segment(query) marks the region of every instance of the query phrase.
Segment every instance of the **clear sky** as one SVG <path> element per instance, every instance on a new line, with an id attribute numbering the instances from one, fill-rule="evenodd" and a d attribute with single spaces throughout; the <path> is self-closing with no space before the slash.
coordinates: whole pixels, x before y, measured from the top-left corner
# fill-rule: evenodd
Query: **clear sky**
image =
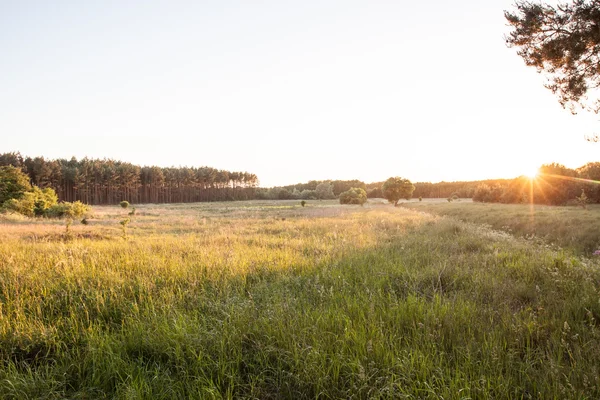
<path id="1" fill-rule="evenodd" d="M 581 113 L 575 117 L 561 108 L 553 94 L 543 87 L 544 78 L 525 65 L 514 49 L 506 48 L 503 36 L 509 31 L 502 14 L 513 2 L 480 0 L 411 2 L 386 0 L 220 1 L 0 1 L 0 152 L 17 151 L 28 156 L 113 158 L 142 165 L 207 166 L 256 173 L 264 187 L 320 179 L 359 179 L 370 182 L 397 175 L 416 181 L 467 180 L 517 177 L 546 162 L 558 162 L 572 168 L 600 159 L 600 144 L 585 142 L 584 136 L 600 132 L 600 116 Z"/>

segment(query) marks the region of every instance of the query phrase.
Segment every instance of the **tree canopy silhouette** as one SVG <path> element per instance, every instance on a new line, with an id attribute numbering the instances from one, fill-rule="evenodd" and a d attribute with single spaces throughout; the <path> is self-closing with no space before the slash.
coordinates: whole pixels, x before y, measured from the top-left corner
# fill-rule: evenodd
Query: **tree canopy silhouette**
<path id="1" fill-rule="evenodd" d="M 595 93 L 589 97 L 600 85 L 600 0 L 576 0 L 570 3 L 562 3 L 556 6 L 543 3 L 535 3 L 527 1 L 516 1 L 514 12 L 505 11 L 505 18 L 513 29 L 506 38 L 509 47 L 516 47 L 527 65 L 537 68 L 538 72 L 543 72 L 547 75 L 548 81 L 545 86 L 558 96 L 560 104 L 574 113 L 578 107 L 596 112 L 600 111 L 600 100 Z"/>

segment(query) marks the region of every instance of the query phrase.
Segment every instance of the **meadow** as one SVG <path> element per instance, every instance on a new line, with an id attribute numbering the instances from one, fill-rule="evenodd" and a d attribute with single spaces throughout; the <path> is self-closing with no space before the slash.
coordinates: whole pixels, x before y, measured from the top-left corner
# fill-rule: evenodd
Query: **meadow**
<path id="1" fill-rule="evenodd" d="M 451 202 L 439 199 L 427 199 L 421 202 L 413 199 L 403 204 L 407 208 L 456 218 L 463 221 L 484 224 L 494 229 L 504 231 L 513 235 L 541 244 L 567 249 L 579 255 L 591 256 L 593 252 L 600 249 L 600 204 L 588 204 L 586 208 L 575 206 L 553 206 L 541 205 L 488 203 L 472 202 L 469 198 Z"/>
<path id="2" fill-rule="evenodd" d="M 499 227 L 473 203 L 411 203 L 396 208 L 375 200 L 361 206 L 341 206 L 332 201 L 309 201 L 305 208 L 296 201 L 252 201 L 138 206 L 134 216 L 117 206 L 96 206 L 87 226 L 76 222 L 67 229 L 64 221 L 0 216 L 0 399 L 164 399 L 279 398 L 533 399 L 600 398 L 600 262 L 575 246 L 548 243 L 549 237 L 529 236 L 501 227 L 512 226 L 504 205 L 487 205 L 487 213 L 505 221 Z M 583 231 L 600 210 L 591 209 L 576 227 Z M 514 209 L 526 214 L 527 205 Z M 564 223 L 557 216 L 555 229 Z"/>

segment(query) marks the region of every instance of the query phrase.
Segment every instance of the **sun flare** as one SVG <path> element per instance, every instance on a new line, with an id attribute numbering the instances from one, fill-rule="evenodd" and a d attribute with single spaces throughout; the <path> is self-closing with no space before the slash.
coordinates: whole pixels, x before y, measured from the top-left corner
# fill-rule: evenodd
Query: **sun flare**
<path id="1" fill-rule="evenodd" d="M 527 177 L 533 180 L 537 178 L 539 174 L 539 170 L 540 169 L 536 168 L 529 171 L 529 172 L 525 174 Z"/>

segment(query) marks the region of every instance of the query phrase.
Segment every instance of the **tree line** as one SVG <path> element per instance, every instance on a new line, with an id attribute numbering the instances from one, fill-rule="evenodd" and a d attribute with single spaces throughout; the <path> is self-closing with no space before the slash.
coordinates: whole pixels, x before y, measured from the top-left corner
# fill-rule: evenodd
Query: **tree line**
<path id="1" fill-rule="evenodd" d="M 523 176 L 506 182 L 493 184 L 483 183 L 479 184 L 473 194 L 473 200 L 481 202 L 522 203 L 530 203 L 552 205 L 578 204 L 583 195 L 586 203 L 600 203 L 600 162 L 592 162 L 576 169 L 571 169 L 556 163 L 542 165 L 537 176 L 533 178 Z"/>
<path id="2" fill-rule="evenodd" d="M 91 205 L 114 204 L 124 200 L 134 203 L 167 203 L 237 200 L 254 199 L 258 180 L 257 175 L 246 172 L 233 172 L 207 167 L 172 167 L 140 166 L 125 162 L 109 159 L 56 159 L 50 160 L 43 157 L 23 157 L 19 152 L 0 154 L 0 166 L 11 166 L 21 169 L 29 178 L 32 184 L 42 189 L 51 188 L 55 190 L 60 200 L 70 202 L 79 201 Z"/>

